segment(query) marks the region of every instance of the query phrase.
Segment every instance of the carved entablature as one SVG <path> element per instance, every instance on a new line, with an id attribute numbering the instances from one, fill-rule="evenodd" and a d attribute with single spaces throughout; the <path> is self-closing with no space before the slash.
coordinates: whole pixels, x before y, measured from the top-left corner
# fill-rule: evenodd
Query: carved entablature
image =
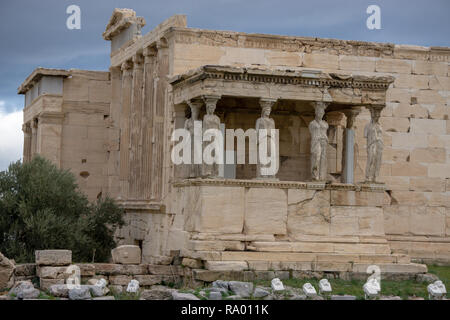
<path id="1" fill-rule="evenodd" d="M 42 77 L 60 77 L 65 78 L 69 76 L 70 76 L 70 71 L 62 69 L 55 69 L 43 68 L 39 67 L 32 72 L 19 87 L 17 90 L 18 95 L 19 94 L 24 94 L 33 87 L 36 83 L 40 81 Z"/>
<path id="2" fill-rule="evenodd" d="M 325 190 L 365 191 L 366 192 L 384 192 L 386 189 L 386 185 L 382 184 L 358 184 L 336 183 L 309 182 L 291 181 L 265 180 L 260 180 L 254 179 L 250 180 L 242 179 L 224 179 L 220 178 L 212 179 L 204 179 L 198 178 L 194 179 L 185 179 L 174 182 L 173 186 L 177 188 L 179 187 L 196 186 L 229 186 L 233 187 L 262 188 L 294 189 Z"/>
<path id="3" fill-rule="evenodd" d="M 411 59 L 427 61 L 446 62 L 450 62 L 450 50 L 446 47 L 429 47 L 409 45 L 399 45 L 391 43 L 381 43 L 350 40 L 329 39 L 313 37 L 285 36 L 278 35 L 256 34 L 249 34 L 241 32 L 198 29 L 175 26 L 172 28 L 168 29 L 166 33 L 168 37 L 173 37 L 176 43 L 189 44 L 195 43 L 200 45 L 236 47 L 243 48 L 252 48 L 293 52 L 313 53 L 351 56 L 356 54 L 360 56 L 382 58 Z"/>
<path id="4" fill-rule="evenodd" d="M 207 65 L 180 75 L 176 76 L 169 80 L 173 87 L 175 105 L 202 95 L 217 95 L 256 98 L 263 96 L 274 99 L 281 99 L 315 101 L 324 101 L 336 104 L 364 106 L 385 105 L 385 94 L 390 84 L 394 81 L 394 77 L 384 77 L 354 76 L 342 74 L 326 73 L 315 70 L 288 71 Z"/>

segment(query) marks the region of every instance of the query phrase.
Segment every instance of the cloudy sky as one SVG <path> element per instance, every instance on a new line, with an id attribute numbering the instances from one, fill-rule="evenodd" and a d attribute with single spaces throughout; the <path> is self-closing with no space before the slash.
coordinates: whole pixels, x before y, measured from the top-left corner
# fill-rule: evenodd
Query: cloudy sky
<path id="1" fill-rule="evenodd" d="M 146 19 L 147 25 L 142 32 L 146 33 L 163 20 L 174 14 L 187 14 L 189 27 L 260 33 L 306 36 L 433 46 L 450 46 L 450 21 L 448 17 L 450 6 L 450 0 L 264 0 L 94 0 L 2 0 L 0 6 L 0 170 L 4 170 L 11 161 L 19 160 L 22 152 L 21 111 L 23 107 L 23 96 L 17 95 L 16 91 L 21 82 L 38 66 L 57 68 L 73 68 L 99 70 L 107 70 L 109 63 L 109 42 L 104 41 L 101 36 L 114 8 L 131 8 Z M 67 16 L 66 8 L 72 4 L 78 5 L 81 9 L 81 30 L 67 30 L 66 25 Z M 366 10 L 368 6 L 375 4 L 381 8 L 381 30 L 369 30 L 366 26 L 367 17 Z"/>

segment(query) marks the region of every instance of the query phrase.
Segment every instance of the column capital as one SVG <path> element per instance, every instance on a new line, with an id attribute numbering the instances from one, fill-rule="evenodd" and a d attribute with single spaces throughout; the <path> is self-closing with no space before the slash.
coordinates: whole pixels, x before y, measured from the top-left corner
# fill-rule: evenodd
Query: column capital
<path id="1" fill-rule="evenodd" d="M 203 106 L 204 102 L 202 100 L 196 99 L 192 99 L 188 101 L 187 102 L 187 103 L 191 109 L 199 109 Z"/>
<path id="2" fill-rule="evenodd" d="M 267 98 L 260 98 L 259 101 L 260 107 L 263 108 L 269 107 L 271 108 L 277 101 L 277 99 Z"/>
<path id="3" fill-rule="evenodd" d="M 157 55 L 157 48 L 154 46 L 148 46 L 143 49 L 143 53 L 144 57 L 153 57 Z"/>
<path id="4" fill-rule="evenodd" d="M 362 110 L 351 108 L 353 109 L 347 109 L 342 111 L 345 115 L 347 119 L 346 126 L 347 129 L 349 129 L 353 128 L 354 122 L 357 116 L 361 111 Z"/>
<path id="5" fill-rule="evenodd" d="M 161 49 L 168 48 L 168 42 L 166 38 L 163 37 L 158 40 L 157 39 L 156 45 L 157 49 Z"/>
<path id="6" fill-rule="evenodd" d="M 219 95 L 205 95 L 204 94 L 203 99 L 206 105 L 209 105 L 214 104 L 214 107 L 220 99 L 222 97 Z"/>
<path id="7" fill-rule="evenodd" d="M 31 126 L 32 129 L 37 129 L 39 120 L 36 116 L 35 118 L 33 118 Z"/>
<path id="8" fill-rule="evenodd" d="M 121 66 L 121 70 L 125 72 L 126 71 L 127 71 L 131 70 L 133 66 L 133 62 L 130 60 L 126 60 L 128 61 L 123 62 Z"/>
<path id="9" fill-rule="evenodd" d="M 141 68 L 143 67 L 144 57 L 142 54 L 137 54 L 132 57 L 133 66 L 136 70 L 136 68 Z"/>
<path id="10" fill-rule="evenodd" d="M 328 102 L 320 101 L 316 101 L 312 103 L 313 106 L 315 110 L 320 109 L 324 110 L 325 112 L 325 110 L 328 106 L 330 103 Z"/>
<path id="11" fill-rule="evenodd" d="M 150 63 L 154 60 L 153 59 L 157 56 L 157 51 L 156 47 L 152 46 L 150 46 L 143 49 L 144 62 L 145 64 Z"/>
<path id="12" fill-rule="evenodd" d="M 31 134 L 31 127 L 30 123 L 24 123 L 22 126 L 22 130 L 24 133 L 25 134 Z"/>
<path id="13" fill-rule="evenodd" d="M 372 113 L 380 114 L 383 109 L 384 109 L 386 105 L 384 104 L 373 104 L 371 105 L 367 105 L 366 108 L 369 109 L 369 110 L 372 116 Z"/>

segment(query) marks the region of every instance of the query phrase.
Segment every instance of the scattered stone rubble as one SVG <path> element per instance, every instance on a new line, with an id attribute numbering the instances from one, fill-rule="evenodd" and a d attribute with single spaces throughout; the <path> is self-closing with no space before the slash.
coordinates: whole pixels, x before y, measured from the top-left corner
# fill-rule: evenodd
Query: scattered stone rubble
<path id="1" fill-rule="evenodd" d="M 20 281 L 15 284 L 13 288 L 9 291 L 9 296 L 15 298 L 22 300 L 33 299 L 35 299 L 39 297 L 40 293 L 40 291 L 34 288 L 34 285 L 29 281 Z"/>
<path id="2" fill-rule="evenodd" d="M 438 280 L 433 283 L 428 285 L 427 288 L 428 293 L 429 295 L 429 299 L 432 300 L 443 300 L 441 299 L 445 298 L 446 294 L 447 293 L 446 288 L 442 281 Z"/>
<path id="3" fill-rule="evenodd" d="M 365 299 L 374 299 L 378 297 L 381 290 L 380 284 L 376 278 L 369 278 L 367 282 L 364 284 L 363 288 L 365 296 Z"/>
<path id="4" fill-rule="evenodd" d="M 0 289 L 4 289 L 4 288 L 8 289 L 12 287 L 14 284 L 14 273 L 15 267 L 14 263 L 7 258 L 1 253 L 0 254 Z"/>
<path id="5" fill-rule="evenodd" d="M 302 288 L 294 288 L 283 284 L 282 280 L 290 278 L 282 273 L 277 273 L 277 277 L 271 278 L 270 287 L 256 286 L 250 281 L 235 281 L 215 280 L 201 290 L 187 289 L 176 289 L 166 286 L 170 283 L 176 284 L 186 274 L 181 265 L 173 265 L 175 259 L 158 259 L 165 264 L 140 264 L 141 259 L 139 247 L 134 246 L 122 246 L 114 249 L 115 263 L 72 264 L 72 255 L 70 250 L 48 250 L 36 251 L 36 264 L 15 265 L 0 253 L 0 272 L 2 283 L 11 283 L 9 294 L 0 295 L 0 300 L 17 299 L 44 299 L 48 294 L 59 299 L 82 300 L 114 300 L 116 295 L 133 295 L 137 300 L 232 300 L 252 299 L 275 300 L 356 300 L 356 296 L 332 294 L 332 288 L 330 282 L 325 277 L 318 282 L 318 290 L 310 283 L 305 283 Z M 446 287 L 434 274 L 424 274 L 416 279 L 417 282 L 430 283 L 427 288 L 429 295 L 429 299 L 446 299 Z M 397 296 L 386 296 L 380 295 L 381 289 L 379 282 L 370 277 L 363 287 L 366 299 L 395 300 L 402 300 Z M 407 300 L 423 300 L 423 298 L 412 296 Z M 37 288 L 33 282 L 37 275 L 39 279 Z M 131 265 L 131 261 L 140 263 Z"/>

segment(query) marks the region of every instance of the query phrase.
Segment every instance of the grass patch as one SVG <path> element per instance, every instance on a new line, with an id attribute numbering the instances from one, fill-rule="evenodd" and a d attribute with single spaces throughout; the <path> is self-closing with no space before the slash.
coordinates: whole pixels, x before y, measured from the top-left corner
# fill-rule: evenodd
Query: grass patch
<path id="1" fill-rule="evenodd" d="M 406 299 L 410 296 L 426 297 L 428 296 L 426 288 L 426 284 L 416 282 L 412 280 L 402 281 L 397 281 L 381 280 L 381 295 L 388 296 L 399 296 L 403 299 Z M 356 296 L 357 299 L 364 299 L 364 295 L 363 286 L 366 281 L 360 280 L 354 280 L 348 281 L 340 279 L 328 279 L 332 287 L 332 295 L 351 295 Z M 315 279 L 288 279 L 283 281 L 284 285 L 302 290 L 303 284 L 309 282 L 318 290 L 319 285 L 319 280 Z M 270 286 L 270 282 L 266 281 L 257 281 L 256 285 Z"/>
<path id="2" fill-rule="evenodd" d="M 59 300 L 59 299 L 52 295 L 47 292 L 43 292 L 41 291 L 38 297 L 37 298 L 37 299 L 50 300 Z"/>
<path id="3" fill-rule="evenodd" d="M 140 298 L 140 293 L 129 293 L 125 291 L 124 292 L 118 293 L 113 293 L 114 296 L 116 300 L 139 300 Z"/>
<path id="4" fill-rule="evenodd" d="M 441 281 L 443 281 L 443 282 L 447 288 L 450 286 L 450 266 L 445 266 L 429 265 L 428 268 L 428 272 L 434 274 L 438 276 Z"/>
<path id="5" fill-rule="evenodd" d="M 207 298 L 201 295 L 200 292 L 202 291 L 206 292 L 206 288 L 202 287 L 198 287 L 200 288 L 196 288 L 192 294 L 193 294 L 198 298 L 201 300 L 207 300 Z"/>

